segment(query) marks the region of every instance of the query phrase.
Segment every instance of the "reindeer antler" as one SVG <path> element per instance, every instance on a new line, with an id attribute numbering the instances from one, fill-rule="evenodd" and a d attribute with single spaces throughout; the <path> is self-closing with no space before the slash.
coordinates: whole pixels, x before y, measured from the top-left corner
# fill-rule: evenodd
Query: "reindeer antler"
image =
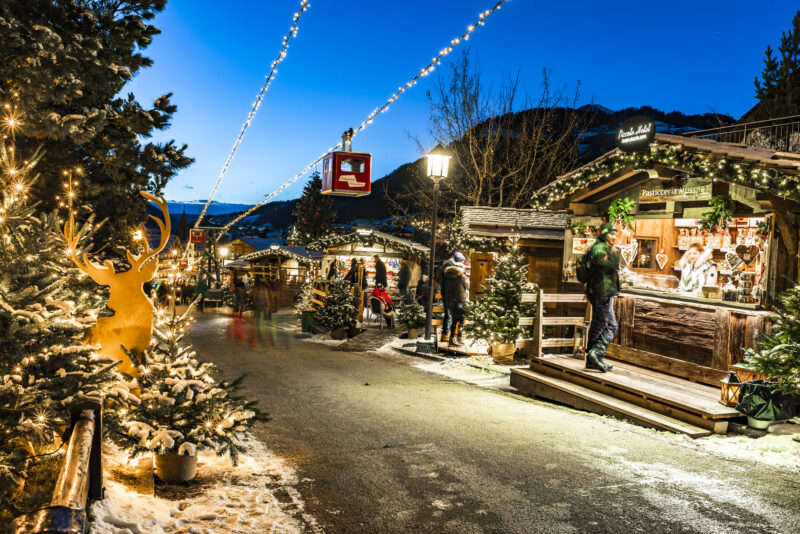
<path id="1" fill-rule="evenodd" d="M 74 218 L 71 213 L 69 220 L 65 223 L 64 230 L 64 235 L 67 246 L 67 253 L 74 263 L 80 270 L 88 275 L 97 283 L 101 285 L 110 285 L 111 280 L 115 273 L 113 265 L 110 261 L 106 260 L 103 267 L 97 265 L 93 263 L 88 259 L 88 255 L 84 253 L 81 260 L 78 256 L 78 245 L 83 234 L 84 230 L 83 228 L 75 235 L 75 223 Z"/>
<path id="2" fill-rule="evenodd" d="M 160 230 L 160 241 L 157 247 L 151 250 L 147 241 L 145 239 L 145 252 L 138 256 L 133 255 L 129 250 L 125 252 L 133 270 L 135 268 L 140 270 L 145 263 L 159 253 L 166 245 L 169 239 L 171 228 L 171 221 L 167 202 L 163 197 L 155 195 L 146 191 L 139 191 L 142 196 L 155 204 L 159 207 L 164 217 L 163 221 L 154 215 L 147 215 L 156 222 Z"/>

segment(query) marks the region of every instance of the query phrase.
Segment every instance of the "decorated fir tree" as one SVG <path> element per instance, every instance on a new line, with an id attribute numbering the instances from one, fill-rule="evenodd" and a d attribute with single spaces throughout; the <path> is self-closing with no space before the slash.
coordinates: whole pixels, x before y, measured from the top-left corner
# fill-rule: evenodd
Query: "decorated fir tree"
<path id="1" fill-rule="evenodd" d="M 332 234 L 332 224 L 336 215 L 332 209 L 332 198 L 322 194 L 322 183 L 319 173 L 315 171 L 306 185 L 300 198 L 297 203 L 294 213 L 296 218 L 295 229 L 299 243 L 305 245 Z"/>
<path id="2" fill-rule="evenodd" d="M 527 306 L 523 305 L 521 297 L 527 281 L 527 268 L 524 258 L 519 252 L 516 244 L 512 244 L 512 249 L 507 253 L 501 254 L 494 263 L 494 274 L 486 279 L 484 295 L 468 308 L 466 316 L 465 332 L 469 337 L 492 343 L 514 343 L 523 333 L 523 328 L 519 326 L 519 318 L 528 314 Z"/>
<path id="3" fill-rule="evenodd" d="M 220 381 L 215 378 L 221 372 L 214 364 L 197 360 L 194 350 L 183 341 L 192 327 L 193 304 L 184 314 L 178 315 L 164 307 L 157 307 L 153 341 L 148 350 L 141 354 L 132 354 L 140 375 L 136 383 L 141 393 L 141 402 L 120 415 L 125 434 L 117 436 L 117 441 L 127 448 L 133 456 L 150 452 L 162 454 L 170 452 L 192 456 L 200 449 L 213 449 L 219 456 L 228 453 L 235 465 L 239 455 L 244 449 L 239 438 L 258 415 L 253 402 L 248 402 L 236 393 L 241 379 L 232 382 Z"/>
<path id="4" fill-rule="evenodd" d="M 778 315 L 773 320 L 770 332 L 762 333 L 757 342 L 758 350 L 748 349 L 745 356 L 745 362 L 759 373 L 766 375 L 769 379 L 778 382 L 775 388 L 794 395 L 800 394 L 800 284 L 797 284 L 779 296 Z"/>
<path id="5" fill-rule="evenodd" d="M 403 298 L 404 304 L 399 310 L 398 315 L 399 322 L 406 325 L 410 329 L 422 328 L 426 323 L 425 309 L 417 303 L 413 296 L 410 294 Z"/>
<path id="6" fill-rule="evenodd" d="M 323 326 L 332 330 L 347 328 L 355 322 L 357 310 L 354 301 L 354 297 L 351 291 L 351 287 L 349 283 L 343 279 L 329 280 L 326 296 L 321 307 L 316 313 L 316 319 Z"/>
<path id="7" fill-rule="evenodd" d="M 0 507 L 11 507 L 8 498 L 24 479 L 31 459 L 52 447 L 68 419 L 68 405 L 76 396 L 103 393 L 111 406 L 130 395 L 116 370 L 116 363 L 105 359 L 94 352 L 98 348 L 82 343 L 105 304 L 105 294 L 74 266 L 69 256 L 57 214 L 36 214 L 28 201 L 28 191 L 37 177 L 33 172 L 40 158 L 36 152 L 26 159 L 16 155 L 12 135 L 0 144 L 0 436 L 0 496 Z M 63 190 L 70 201 L 75 195 L 74 184 L 68 174 Z M 90 246 L 89 238 L 84 237 L 76 244 L 81 254 Z M 92 218 L 84 224 L 82 235 L 91 235 Z M 67 209 L 72 210 L 72 203 L 67 201 Z"/>
<path id="8" fill-rule="evenodd" d="M 756 94 L 759 101 L 758 112 L 758 117 L 762 119 L 777 118 L 800 114 L 800 54 L 800 11 L 797 11 L 792 21 L 792 26 L 788 31 L 783 33 L 778 50 L 779 57 L 774 56 L 772 47 L 768 46 L 765 53 L 764 66 L 761 80 L 755 78 Z M 788 146 L 783 149 L 789 150 Z"/>

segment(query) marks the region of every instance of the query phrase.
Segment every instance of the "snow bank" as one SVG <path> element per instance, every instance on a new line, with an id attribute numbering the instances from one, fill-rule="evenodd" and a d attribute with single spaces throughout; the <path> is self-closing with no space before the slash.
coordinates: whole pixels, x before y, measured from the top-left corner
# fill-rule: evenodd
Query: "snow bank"
<path id="1" fill-rule="evenodd" d="M 691 442 L 689 444 L 715 454 L 742 460 L 748 460 L 776 467 L 796 470 L 800 469 L 800 443 L 794 441 L 792 435 L 778 435 L 768 434 L 760 438 L 755 439 L 744 436 L 711 436 Z"/>
<path id="2" fill-rule="evenodd" d="M 233 467 L 227 456 L 220 458 L 211 451 L 200 452 L 198 459 L 198 476 L 195 484 L 184 486 L 168 486 L 158 493 L 174 493 L 175 497 L 170 499 L 137 493 L 124 483 L 125 477 L 114 480 L 114 469 L 126 463 L 126 456 L 118 450 L 110 450 L 105 459 L 111 474 L 106 482 L 105 499 L 92 504 L 90 510 L 90 534 L 152 534 L 173 533 L 177 534 L 282 533 L 297 533 L 305 531 L 318 531 L 314 520 L 304 512 L 304 505 L 297 490 L 293 486 L 298 483 L 295 473 L 281 459 L 274 456 L 258 441 L 250 439 L 245 441 L 249 454 L 241 455 L 239 466 Z"/>

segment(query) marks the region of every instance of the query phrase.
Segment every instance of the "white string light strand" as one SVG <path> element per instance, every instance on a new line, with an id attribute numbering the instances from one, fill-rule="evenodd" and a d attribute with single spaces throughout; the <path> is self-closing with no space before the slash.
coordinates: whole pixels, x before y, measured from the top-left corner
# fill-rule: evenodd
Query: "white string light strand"
<path id="1" fill-rule="evenodd" d="M 431 73 L 442 60 L 446 56 L 462 41 L 468 39 L 470 34 L 485 23 L 486 18 L 499 9 L 508 0 L 500 0 L 491 8 L 481 13 L 475 24 L 470 25 L 462 35 L 452 40 L 449 46 L 441 50 L 437 56 L 413 78 L 407 83 L 401 87 L 380 107 L 375 109 L 354 131 L 354 136 L 365 129 L 379 113 L 385 113 L 398 97 L 416 84 L 419 79 Z M 330 148 L 324 153 L 272 193 L 225 225 L 217 238 L 217 242 L 227 230 L 265 204 L 323 160 L 325 156 L 343 146 L 341 142 Z"/>
<path id="2" fill-rule="evenodd" d="M 291 38 L 297 35 L 299 20 L 304 11 L 308 10 L 310 0 L 301 0 L 300 10 L 293 15 L 293 22 L 288 33 L 284 37 L 280 51 L 278 55 L 271 65 L 271 69 L 261 89 L 243 126 L 222 169 L 215 185 L 204 207 L 195 223 L 194 228 L 199 227 L 236 153 L 239 146 L 242 141 L 246 131 L 254 118 L 260 106 L 264 96 L 277 72 L 277 67 L 287 54 L 289 43 Z"/>

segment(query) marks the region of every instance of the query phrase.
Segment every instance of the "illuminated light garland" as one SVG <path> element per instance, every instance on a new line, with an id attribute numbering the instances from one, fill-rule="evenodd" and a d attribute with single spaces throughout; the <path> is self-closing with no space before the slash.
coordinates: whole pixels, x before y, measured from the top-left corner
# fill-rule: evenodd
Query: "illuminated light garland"
<path id="1" fill-rule="evenodd" d="M 552 203 L 560 200 L 579 189 L 605 178 L 624 167 L 631 167 L 635 169 L 646 168 L 655 164 L 661 164 L 684 170 L 695 176 L 706 176 L 713 181 L 717 180 L 744 185 L 760 190 L 767 190 L 779 196 L 800 199 L 800 176 L 765 168 L 756 163 L 742 162 L 731 163 L 725 157 L 713 153 L 681 152 L 682 145 L 663 145 L 652 143 L 649 152 L 624 153 L 618 152 L 603 160 L 588 164 L 565 177 L 557 180 L 539 190 L 530 201 L 534 209 L 542 209 Z"/>
<path id="2" fill-rule="evenodd" d="M 419 73 L 403 86 L 399 88 L 383 105 L 377 108 L 354 130 L 353 137 L 366 128 L 378 114 L 386 112 L 391 105 L 405 92 L 416 84 L 419 79 L 430 74 L 453 49 L 462 41 L 468 39 L 470 34 L 485 23 L 486 18 L 499 9 L 508 0 L 499 0 L 493 7 L 480 14 L 476 23 L 468 26 L 466 31 L 458 37 L 450 41 L 450 45 L 439 52 L 426 67 L 422 68 Z M 265 204 L 280 193 L 324 159 L 324 157 L 343 146 L 343 141 L 329 149 L 272 193 L 268 195 L 261 201 L 244 212 L 222 227 L 222 231 L 217 238 L 217 242 L 227 230 Z"/>
<path id="3" fill-rule="evenodd" d="M 245 122 L 222 169 L 215 185 L 194 226 L 195 230 L 199 227 L 236 153 L 239 146 L 242 141 L 246 131 L 254 118 L 260 106 L 264 96 L 277 72 L 277 67 L 287 54 L 289 43 L 291 38 L 297 35 L 297 30 L 300 17 L 309 7 L 310 0 L 302 0 L 299 11 L 294 14 L 293 18 L 293 22 L 288 33 L 284 37 L 280 51 L 276 59 L 272 62 L 270 71 L 266 78 L 265 82 L 261 89 Z"/>

